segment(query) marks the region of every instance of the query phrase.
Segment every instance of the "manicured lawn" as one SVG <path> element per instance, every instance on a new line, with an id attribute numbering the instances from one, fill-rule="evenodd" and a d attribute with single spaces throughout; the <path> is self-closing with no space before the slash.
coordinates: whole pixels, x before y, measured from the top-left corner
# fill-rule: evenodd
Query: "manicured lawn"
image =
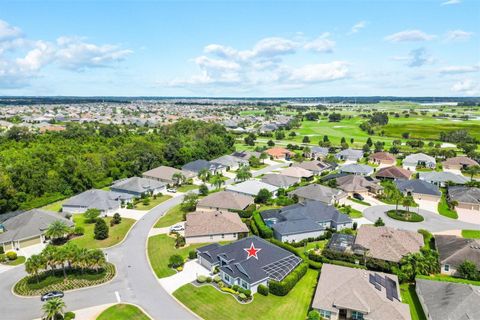
<path id="1" fill-rule="evenodd" d="M 446 275 L 438 274 L 436 275 L 427 276 L 421 275 L 417 275 L 416 279 L 417 278 L 429 280 L 445 282 L 449 282 L 467 284 L 471 284 L 476 286 L 480 286 L 480 281 L 469 280 L 450 276 Z"/>
<path id="2" fill-rule="evenodd" d="M 193 185 L 194 184 L 190 185 L 183 185 L 178 188 L 177 189 L 178 192 L 186 192 L 198 189 L 200 187 L 197 185 Z"/>
<path id="3" fill-rule="evenodd" d="M 365 201 L 359 200 L 355 198 L 351 197 L 347 198 L 353 202 L 363 205 L 367 206 L 371 206 L 371 204 Z"/>
<path id="4" fill-rule="evenodd" d="M 157 197 L 155 200 L 152 196 L 148 205 L 143 205 L 142 201 L 141 203 L 140 201 L 135 207 L 135 209 L 140 210 L 150 210 L 161 203 L 168 200 L 173 197 L 167 195 L 162 195 Z"/>
<path id="5" fill-rule="evenodd" d="M 462 237 L 472 239 L 480 239 L 480 230 L 462 230 Z"/>
<path id="6" fill-rule="evenodd" d="M 149 237 L 148 242 L 148 255 L 153 269 L 158 278 L 162 278 L 170 276 L 176 273 L 175 271 L 168 266 L 170 255 L 178 254 L 187 259 L 189 251 L 194 250 L 199 247 L 206 245 L 207 244 L 193 244 L 183 248 L 179 249 L 175 249 L 175 239 L 164 234 Z"/>
<path id="7" fill-rule="evenodd" d="M 458 219 L 458 215 L 456 211 L 450 209 L 447 202 L 444 189 L 443 191 L 442 189 L 442 196 L 440 201 L 438 205 L 438 210 L 439 214 L 452 219 Z"/>
<path id="8" fill-rule="evenodd" d="M 60 212 L 61 209 L 63 204 L 66 200 L 66 199 L 58 201 L 57 201 L 43 207 L 41 209 L 49 211 L 58 212 Z"/>
<path id="9" fill-rule="evenodd" d="M 320 250 L 322 250 L 325 246 L 327 244 L 328 240 L 318 240 L 320 241 L 315 241 L 307 243 L 307 244 L 304 248 L 303 246 L 301 247 L 296 248 L 297 252 L 300 254 L 302 254 L 304 252 L 306 252 L 316 248 L 317 244 Z"/>
<path id="10" fill-rule="evenodd" d="M 259 166 L 255 167 L 251 167 L 251 170 L 254 172 L 267 167 L 269 165 L 267 164 L 263 163 L 265 164 L 260 164 Z"/>
<path id="11" fill-rule="evenodd" d="M 273 205 L 260 205 L 260 207 L 258 209 L 259 212 L 266 211 L 264 210 L 276 209 L 281 208 L 281 206 Z"/>
<path id="12" fill-rule="evenodd" d="M 155 228 L 167 227 L 173 225 L 178 222 L 183 221 L 183 217 L 184 213 L 181 209 L 180 205 L 176 205 L 166 212 L 163 217 L 160 218 L 157 222 L 154 227 Z"/>
<path id="13" fill-rule="evenodd" d="M 86 224 L 82 213 L 72 216 L 76 226 L 80 226 L 84 228 L 84 235 L 73 239 L 69 241 L 71 241 L 81 247 L 92 249 L 97 248 L 105 248 L 110 247 L 121 242 L 136 220 L 127 218 L 122 218 L 121 223 L 110 228 L 110 223 L 111 217 L 104 218 L 109 226 L 109 238 L 102 240 L 98 240 L 94 239 L 94 223 L 90 224 Z"/>
<path id="14" fill-rule="evenodd" d="M 266 297 L 256 293 L 253 300 L 250 304 L 243 305 L 239 303 L 230 295 L 224 294 L 218 291 L 211 286 L 203 286 L 198 288 L 190 284 L 183 286 L 174 292 L 173 295 L 194 312 L 202 318 L 206 320 L 222 319 L 263 320 L 275 319 L 276 320 L 305 320 L 317 282 L 318 272 L 310 269 L 305 275 L 286 296 L 280 297 L 270 294 Z"/>
<path id="15" fill-rule="evenodd" d="M 406 222 L 420 222 L 424 220 L 423 216 L 420 215 L 412 211 L 411 210 L 408 214 L 406 210 L 401 210 L 395 211 L 397 210 L 390 210 L 386 212 L 387 216 L 393 219 Z"/>
<path id="16" fill-rule="evenodd" d="M 101 313 L 95 320 L 109 320 L 113 319 L 118 320 L 149 320 L 150 318 L 146 315 L 137 307 L 133 305 L 127 304 L 118 304 L 110 307 Z"/>
<path id="17" fill-rule="evenodd" d="M 349 217 L 353 219 L 358 218 L 359 218 L 363 217 L 363 213 L 358 210 L 351 208 L 341 207 L 340 206 L 339 211 L 345 214 L 349 215 Z"/>
<path id="18" fill-rule="evenodd" d="M 24 263 L 26 259 L 24 256 L 17 256 L 17 259 L 13 260 L 7 260 L 3 263 L 2 264 L 10 266 L 16 266 Z M 0 255 L 0 256 L 4 256 L 2 255 Z"/>
<path id="19" fill-rule="evenodd" d="M 402 301 L 403 302 L 408 304 L 410 308 L 410 312 L 412 320 L 426 320 L 426 317 L 424 313 L 423 309 L 416 293 L 414 284 L 405 283 L 400 285 L 400 290 Z"/>

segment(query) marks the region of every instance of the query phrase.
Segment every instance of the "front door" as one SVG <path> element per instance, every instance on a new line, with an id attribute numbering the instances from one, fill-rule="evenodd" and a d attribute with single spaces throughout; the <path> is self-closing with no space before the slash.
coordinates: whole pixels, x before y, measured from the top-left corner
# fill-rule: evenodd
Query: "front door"
<path id="1" fill-rule="evenodd" d="M 340 320 L 344 320 L 347 319 L 347 310 L 345 309 L 340 309 L 339 312 L 339 318 Z"/>

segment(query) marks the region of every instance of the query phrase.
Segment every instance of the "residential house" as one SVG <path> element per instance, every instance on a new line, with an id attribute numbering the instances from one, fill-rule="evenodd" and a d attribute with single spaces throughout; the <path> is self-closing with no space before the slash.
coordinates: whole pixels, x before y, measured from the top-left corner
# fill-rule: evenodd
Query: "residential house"
<path id="1" fill-rule="evenodd" d="M 248 160 L 252 157 L 260 158 L 261 153 L 260 152 L 250 151 L 241 151 L 239 152 L 233 152 L 231 155 L 238 158 L 246 160 Z"/>
<path id="2" fill-rule="evenodd" d="M 217 211 L 240 210 L 244 210 L 250 205 L 254 203 L 254 198 L 250 196 L 233 192 L 225 191 L 219 191 L 211 194 L 199 200 L 196 207 L 198 211 Z"/>
<path id="3" fill-rule="evenodd" d="M 412 196 L 416 200 L 427 200 L 434 201 L 438 202 L 441 198 L 442 194 L 438 186 L 422 180 L 396 180 L 394 182 L 397 187 L 403 194 L 407 196 Z"/>
<path id="4" fill-rule="evenodd" d="M 356 162 L 363 157 L 363 152 L 362 150 L 350 149 L 344 149 L 337 153 L 335 156 L 338 160 L 343 161 Z"/>
<path id="5" fill-rule="evenodd" d="M 231 241 L 239 239 L 248 235 L 249 229 L 242 221 L 238 214 L 234 212 L 222 211 L 197 211 L 186 214 L 185 231 L 185 239 L 187 244 L 196 243 L 201 243 L 225 241 Z"/>
<path id="6" fill-rule="evenodd" d="M 474 166 L 478 166 L 479 164 L 478 162 L 466 156 L 459 156 L 455 157 L 449 158 L 442 163 L 443 170 L 447 169 L 448 170 L 463 170 L 468 168 L 469 167 Z"/>
<path id="7" fill-rule="evenodd" d="M 373 258 L 397 263 L 405 256 L 411 253 L 418 253 L 424 244 L 423 236 L 417 232 L 396 229 L 389 227 L 376 227 L 372 225 L 363 225 L 358 229 L 354 247 L 355 254 L 365 255 Z"/>
<path id="8" fill-rule="evenodd" d="M 310 148 L 308 153 L 304 155 L 307 157 L 318 160 L 319 159 L 324 159 L 328 156 L 329 152 L 329 149 L 325 147 L 314 146 Z"/>
<path id="9" fill-rule="evenodd" d="M 389 166 L 397 164 L 396 163 L 396 159 L 394 155 L 390 153 L 386 152 L 375 152 L 368 157 L 370 162 L 371 162 L 377 165 L 385 165 Z"/>
<path id="10" fill-rule="evenodd" d="M 459 266 L 466 260 L 473 262 L 477 267 L 477 269 L 480 269 L 480 239 L 468 239 L 451 235 L 435 235 L 435 244 L 439 254 L 439 260 L 441 267 L 441 274 L 456 275 Z"/>
<path id="11" fill-rule="evenodd" d="M 268 149 L 265 151 L 271 158 L 276 159 L 288 160 L 295 155 L 295 154 L 287 149 L 280 147 L 274 147 L 269 149 Z"/>
<path id="12" fill-rule="evenodd" d="M 291 166 L 294 167 L 298 167 L 307 170 L 311 172 L 315 175 L 318 175 L 327 170 L 331 170 L 332 168 L 332 164 L 321 161 L 315 160 L 311 160 L 313 161 L 305 161 L 300 163 L 296 163 Z"/>
<path id="13" fill-rule="evenodd" d="M 281 174 L 287 176 L 293 177 L 299 179 L 308 179 L 312 178 L 314 174 L 310 171 L 302 168 L 300 167 L 292 167 L 294 166 L 283 169 L 280 173 Z"/>
<path id="14" fill-rule="evenodd" d="M 222 156 L 217 158 L 210 161 L 211 163 L 218 164 L 225 167 L 227 171 L 234 170 L 236 170 L 242 166 L 247 165 L 249 164 L 248 160 L 243 159 L 230 155 L 224 155 Z"/>
<path id="15" fill-rule="evenodd" d="M 351 175 L 342 176 L 336 179 L 337 183 L 337 187 L 345 192 L 350 196 L 353 196 L 354 192 L 363 195 L 374 194 L 378 194 L 383 191 L 383 187 L 375 182 L 367 179 L 363 176 L 357 175 L 353 175 L 349 174 Z"/>
<path id="16" fill-rule="evenodd" d="M 347 228 L 351 228 L 353 225 L 352 219 L 347 215 L 339 212 L 335 207 L 327 205 L 318 201 L 306 201 L 308 202 L 295 204 L 278 209 L 267 210 L 260 213 L 266 224 L 273 229 L 274 237 L 279 240 L 285 242 L 298 242 L 305 239 L 312 238 L 316 238 L 324 234 L 327 229 L 341 230 Z"/>
<path id="17" fill-rule="evenodd" d="M 417 167 L 428 168 L 434 169 L 436 166 L 436 162 L 435 158 L 430 156 L 423 153 L 419 153 L 415 154 L 411 154 L 405 157 L 403 161 L 403 167 L 409 170 L 414 171 L 415 171 Z"/>
<path id="18" fill-rule="evenodd" d="M 328 187 L 323 185 L 317 184 L 310 184 L 296 189 L 288 193 L 289 196 L 296 196 L 299 202 L 314 201 L 319 201 L 326 204 L 330 205 L 339 204 L 344 204 L 347 197 L 347 194 L 341 190 Z"/>
<path id="19" fill-rule="evenodd" d="M 374 170 L 371 166 L 362 164 L 354 163 L 350 163 L 352 164 L 347 164 L 340 167 L 339 170 L 340 172 L 345 173 L 363 176 L 367 176 L 371 175 L 374 171 Z"/>
<path id="20" fill-rule="evenodd" d="M 46 240 L 44 233 L 53 222 L 58 221 L 62 221 L 69 227 L 73 226 L 73 222 L 65 218 L 64 214 L 37 209 L 27 211 L 17 214 L 0 223 L 0 245 L 4 250 L 6 252 L 13 250 L 17 250 L 21 249 L 42 243 Z"/>
<path id="21" fill-rule="evenodd" d="M 393 166 L 389 166 L 391 167 L 385 167 L 380 169 L 376 172 L 375 177 L 380 179 L 399 180 L 409 180 L 412 174 L 413 173 L 409 170 L 405 169 L 401 167 Z"/>
<path id="22" fill-rule="evenodd" d="M 294 177 L 288 176 L 281 174 L 277 174 L 269 173 L 271 174 L 266 174 L 262 176 L 261 181 L 268 184 L 281 188 L 288 188 L 300 182 L 301 179 Z"/>
<path id="23" fill-rule="evenodd" d="M 349 253 L 349 254 L 353 253 L 352 249 L 354 244 L 355 238 L 355 237 L 356 236 L 342 233 L 333 233 L 326 247 L 327 247 L 328 250 L 334 251 L 342 253 Z"/>
<path id="24" fill-rule="evenodd" d="M 119 193 L 125 193 L 131 195 L 135 197 L 139 197 L 147 195 L 155 195 L 165 191 L 166 189 L 166 184 L 167 183 L 151 179 L 138 177 L 133 177 L 125 179 L 115 182 L 110 188 L 111 191 Z"/>
<path id="25" fill-rule="evenodd" d="M 410 320 L 411 318 L 408 304 L 402 303 L 398 279 L 396 275 L 388 274 L 366 270 L 328 264 L 323 264 L 322 269 L 311 307 L 318 311 L 323 319 L 339 320 L 344 319 L 361 320 L 365 319 L 372 320 Z"/>
<path id="26" fill-rule="evenodd" d="M 177 183 L 174 178 L 173 178 L 175 174 L 181 174 L 187 179 L 193 178 L 195 175 L 193 172 L 180 170 L 172 167 L 166 166 L 162 166 L 155 168 L 145 172 L 141 175 L 145 178 L 159 181 L 164 182 L 170 185 Z"/>
<path id="27" fill-rule="evenodd" d="M 62 212 L 75 213 L 83 213 L 89 209 L 96 209 L 100 210 L 103 215 L 110 215 L 118 211 L 120 207 L 122 199 L 122 195 L 117 193 L 98 189 L 91 189 L 72 197 L 62 204 Z"/>
<path id="28" fill-rule="evenodd" d="M 420 279 L 416 279 L 416 284 L 415 289 L 425 315 L 428 320 L 459 320 L 480 319 L 480 286 L 476 286 L 467 284 Z"/>
<path id="29" fill-rule="evenodd" d="M 219 274 L 222 280 L 229 285 L 238 285 L 245 289 L 251 290 L 252 293 L 256 293 L 259 285 L 263 285 L 268 286 L 269 280 L 281 281 L 303 261 L 298 256 L 263 239 L 255 236 L 251 236 L 225 245 L 221 245 L 217 243 L 211 244 L 197 249 L 198 263 L 213 272 L 216 266 L 219 268 Z"/>
<path id="30" fill-rule="evenodd" d="M 462 175 L 458 175 L 451 172 L 447 172 L 443 171 L 441 172 L 431 171 L 433 172 L 419 172 L 419 179 L 437 185 L 441 187 L 445 187 L 449 181 L 455 184 L 465 184 L 470 181 L 470 180 Z"/>
<path id="31" fill-rule="evenodd" d="M 213 163 L 206 160 L 199 159 L 199 160 L 192 161 L 182 166 L 182 170 L 185 171 L 189 171 L 195 173 L 195 175 L 197 175 L 204 169 L 208 170 L 211 174 L 222 173 L 228 168 L 223 165 L 217 163 Z"/>
<path id="32" fill-rule="evenodd" d="M 227 191 L 235 192 L 241 194 L 252 196 L 254 197 L 258 195 L 258 194 L 261 189 L 265 189 L 272 193 L 272 197 L 276 197 L 276 193 L 279 188 L 275 186 L 256 180 L 248 180 L 237 184 L 229 185 L 226 188 Z"/>
<path id="33" fill-rule="evenodd" d="M 448 188 L 448 197 L 450 201 L 456 201 L 457 203 L 456 208 L 459 209 L 459 208 L 473 211 L 480 213 L 480 188 L 460 186 L 452 186 Z"/>

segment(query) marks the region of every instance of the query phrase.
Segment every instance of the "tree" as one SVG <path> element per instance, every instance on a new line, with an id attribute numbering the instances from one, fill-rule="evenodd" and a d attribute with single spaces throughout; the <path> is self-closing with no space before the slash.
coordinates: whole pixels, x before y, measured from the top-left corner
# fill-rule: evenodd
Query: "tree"
<path id="1" fill-rule="evenodd" d="M 113 222 L 113 224 L 120 224 L 122 219 L 119 213 L 115 213 L 113 216 L 112 220 Z"/>
<path id="2" fill-rule="evenodd" d="M 88 209 L 84 214 L 86 224 L 87 223 L 94 223 L 100 215 L 101 213 L 101 211 L 97 209 L 95 209 L 91 208 L 93 209 Z"/>
<path id="3" fill-rule="evenodd" d="M 276 131 L 275 135 L 275 139 L 277 140 L 281 140 L 285 138 L 285 133 L 282 131 Z"/>
<path id="4" fill-rule="evenodd" d="M 460 264 L 457 270 L 460 276 L 461 277 L 470 280 L 477 280 L 478 278 L 478 271 L 476 267 L 475 263 L 469 260 L 466 260 Z"/>
<path id="5" fill-rule="evenodd" d="M 257 195 L 254 200 L 256 204 L 257 203 L 267 203 L 272 197 L 272 193 L 266 189 L 265 188 L 261 188 L 263 189 L 260 189 Z"/>
<path id="6" fill-rule="evenodd" d="M 264 160 L 268 159 L 268 154 L 264 152 L 262 152 L 259 157 L 259 158 L 262 162 L 262 164 L 264 164 Z"/>
<path id="7" fill-rule="evenodd" d="M 203 168 L 199 170 L 198 177 L 201 181 L 205 183 L 205 182 L 209 180 L 210 176 L 210 172 L 207 168 Z"/>
<path id="8" fill-rule="evenodd" d="M 219 172 L 212 177 L 210 181 L 212 185 L 216 187 L 216 189 L 220 189 L 221 187 L 225 182 L 222 175 Z"/>
<path id="9" fill-rule="evenodd" d="M 64 301 L 60 298 L 53 298 L 51 299 L 46 301 L 42 307 L 42 309 L 44 312 L 44 319 L 49 320 L 56 320 L 60 316 L 63 320 L 64 310 L 66 307 L 66 305 Z"/>
<path id="10" fill-rule="evenodd" d="M 410 214 L 410 207 L 414 205 L 415 204 L 414 200 L 412 196 L 407 196 L 402 199 L 402 205 L 406 208 L 407 214 L 407 219 L 409 218 Z"/>
<path id="11" fill-rule="evenodd" d="M 181 209 L 185 212 L 190 212 L 195 211 L 198 200 L 198 196 L 197 194 L 193 192 L 190 192 L 185 195 L 183 200 L 181 204 L 180 205 Z"/>
<path id="12" fill-rule="evenodd" d="M 465 169 L 464 168 L 464 172 L 470 175 L 470 179 L 473 180 L 473 177 L 478 174 L 480 174 L 480 166 L 478 165 L 473 165 L 475 166 L 470 166 Z"/>
<path id="13" fill-rule="evenodd" d="M 45 260 L 42 255 L 38 254 L 34 255 L 33 255 L 25 261 L 25 270 L 28 274 L 32 274 L 35 276 L 37 283 L 39 283 L 39 279 L 38 275 L 40 270 L 46 269 L 46 265 Z"/>
<path id="14" fill-rule="evenodd" d="M 182 256 L 177 254 L 173 254 L 175 255 L 170 256 L 169 260 L 169 264 L 172 268 L 176 268 L 181 266 L 184 264 L 184 260 Z"/>
<path id="15" fill-rule="evenodd" d="M 250 171 L 250 167 L 248 166 L 242 166 L 237 170 L 236 179 L 236 180 L 241 181 L 245 181 L 251 178 L 252 177 L 252 173 Z"/>
<path id="16" fill-rule="evenodd" d="M 109 228 L 107 224 L 104 219 L 97 219 L 96 223 L 95 221 L 94 234 L 94 238 L 97 240 L 103 240 L 108 238 L 109 234 Z"/>
<path id="17" fill-rule="evenodd" d="M 297 134 L 293 131 L 292 130 L 289 134 L 290 137 L 295 137 L 296 135 Z"/>
<path id="18" fill-rule="evenodd" d="M 185 183 L 186 179 L 185 174 L 184 176 L 181 172 L 177 172 L 172 175 L 172 180 L 174 181 L 175 185 L 179 186 Z"/>
<path id="19" fill-rule="evenodd" d="M 271 141 L 273 140 L 268 140 L 267 144 L 270 148 L 271 147 L 275 146 L 275 142 Z"/>
<path id="20" fill-rule="evenodd" d="M 60 220 L 56 220 L 49 225 L 45 233 L 46 236 L 51 238 L 54 242 L 58 239 L 63 238 L 70 232 L 70 229 L 65 222 Z"/>
<path id="21" fill-rule="evenodd" d="M 106 260 L 105 255 L 102 250 L 98 249 L 91 249 L 93 250 L 88 250 L 87 259 L 89 267 L 97 271 L 97 273 L 98 273 L 100 269 L 104 267 L 106 263 Z"/>
<path id="22" fill-rule="evenodd" d="M 340 122 L 341 118 L 341 114 L 337 113 L 331 113 L 330 115 L 329 113 L 328 119 L 329 117 L 329 122 Z"/>
<path id="23" fill-rule="evenodd" d="M 206 184 L 202 184 L 201 186 L 200 184 L 199 190 L 199 194 L 203 196 L 204 196 L 208 195 L 209 191 L 209 190 Z"/>
<path id="24" fill-rule="evenodd" d="M 260 165 L 261 164 L 259 158 L 258 158 L 254 156 L 253 156 L 251 157 L 250 157 L 249 161 L 249 165 L 254 168 L 258 168 Z"/>
<path id="25" fill-rule="evenodd" d="M 250 134 L 246 137 L 244 139 L 245 144 L 250 146 L 254 146 L 255 144 L 256 137 L 255 134 L 251 133 L 248 133 Z"/>
<path id="26" fill-rule="evenodd" d="M 305 143 L 310 143 L 310 138 L 308 136 L 304 136 L 302 142 Z"/>
<path id="27" fill-rule="evenodd" d="M 384 223 L 382 218 L 380 217 L 375 221 L 374 226 L 376 227 L 385 226 L 385 223 Z"/>

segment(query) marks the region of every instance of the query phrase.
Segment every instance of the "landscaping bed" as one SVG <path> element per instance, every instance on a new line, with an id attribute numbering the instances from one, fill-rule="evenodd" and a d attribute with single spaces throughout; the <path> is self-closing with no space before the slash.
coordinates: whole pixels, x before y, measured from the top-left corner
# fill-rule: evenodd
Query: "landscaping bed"
<path id="1" fill-rule="evenodd" d="M 66 279 L 64 278 L 62 270 L 57 270 L 54 272 L 51 270 L 44 272 L 39 275 L 39 283 L 35 276 L 26 276 L 15 284 L 14 289 L 15 293 L 22 296 L 36 296 L 44 294 L 45 292 L 57 290 L 61 291 L 65 291 L 98 285 L 106 282 L 112 279 L 116 275 L 115 265 L 108 263 L 101 271 L 97 272 L 93 271 L 86 271 L 82 273 L 79 269 L 68 270 Z"/>
<path id="2" fill-rule="evenodd" d="M 127 304 L 117 304 L 110 307 L 101 313 L 95 320 L 109 320 L 113 319 L 118 320 L 149 320 L 151 319 L 137 307 L 133 305 Z"/>
<path id="3" fill-rule="evenodd" d="M 8 259 L 5 254 L 0 254 L 0 263 L 4 265 L 12 266 L 16 266 L 24 263 L 26 259 L 24 256 L 17 256 L 15 259 L 11 260 Z"/>
<path id="4" fill-rule="evenodd" d="M 390 210 L 386 212 L 387 216 L 393 219 L 405 222 L 420 222 L 424 220 L 423 216 L 420 215 L 412 211 L 408 212 L 405 210 Z"/>

